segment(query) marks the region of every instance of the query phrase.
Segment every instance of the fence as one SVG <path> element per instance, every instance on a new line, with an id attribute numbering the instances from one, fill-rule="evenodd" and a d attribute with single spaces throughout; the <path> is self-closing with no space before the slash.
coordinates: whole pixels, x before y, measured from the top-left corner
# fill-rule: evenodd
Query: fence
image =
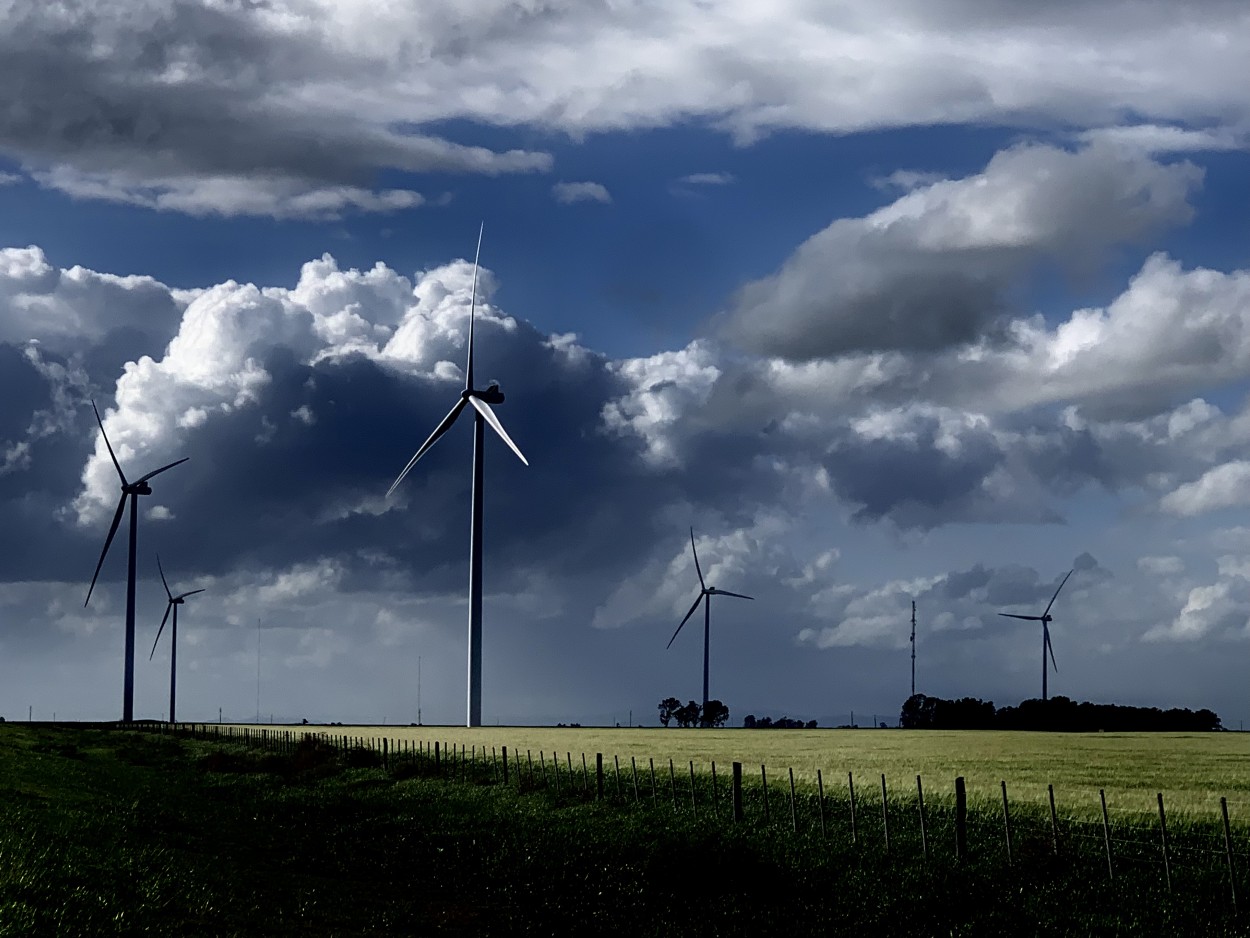
<path id="1" fill-rule="evenodd" d="M 715 823 L 748 824 L 826 839 L 842 836 L 853 845 L 927 863 L 939 860 L 954 862 L 1044 863 L 1052 857 L 1067 863 L 1084 863 L 1109 879 L 1132 876 L 1152 878 L 1165 891 L 1206 889 L 1221 892 L 1234 911 L 1246 901 L 1250 854 L 1250 801 L 1221 798 L 1218 816 L 1197 819 L 1191 811 L 1169 815 L 1163 793 L 1158 793 L 1154 815 L 1115 810 L 1114 796 L 1101 789 L 1097 805 L 1066 804 L 1049 785 L 1046 806 L 1011 802 L 1007 781 L 1000 782 L 1000 803 L 969 802 L 964 777 L 956 777 L 949 796 L 926 787 L 920 775 L 892 787 L 886 775 L 858 780 L 853 773 L 827 780 L 818 769 L 815 789 L 797 784 L 791 768 L 783 785 L 767 769 L 733 762 L 728 776 L 714 761 L 706 773 L 692 761 L 657 775 L 654 758 L 642 767 L 632 755 L 626 765 L 595 752 L 592 765 L 584 754 L 524 751 L 455 743 L 329 733 L 310 729 L 292 730 L 199 723 L 174 725 L 141 721 L 127 725 L 129 729 L 235 743 L 278 753 L 294 754 L 306 737 L 337 751 L 348 764 L 376 765 L 401 775 L 431 775 L 464 783 L 505 785 L 522 792 L 546 790 L 559 799 L 591 801 L 683 813 Z M 1080 811 L 1093 807 L 1093 820 Z"/>

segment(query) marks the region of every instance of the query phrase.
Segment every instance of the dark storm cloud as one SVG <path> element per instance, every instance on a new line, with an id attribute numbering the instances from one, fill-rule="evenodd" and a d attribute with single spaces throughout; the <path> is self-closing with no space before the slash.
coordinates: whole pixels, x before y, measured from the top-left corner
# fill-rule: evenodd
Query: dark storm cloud
<path id="1" fill-rule="evenodd" d="M 436 137 L 403 133 L 354 113 L 338 99 L 318 101 L 318 87 L 350 88 L 369 79 L 368 64 L 335 51 L 308 23 L 295 18 L 284 28 L 266 20 L 260 7 L 203 4 L 181 0 L 172 4 L 19 4 L 0 31 L 0 149 L 50 183 L 80 194 L 158 202 L 161 191 L 183 190 L 180 207 L 210 211 L 212 199 L 191 194 L 196 180 L 246 180 L 260 189 L 276 187 L 288 196 L 332 185 L 369 186 L 379 169 L 497 173 L 549 168 L 551 158 L 541 154 L 463 146 Z"/>

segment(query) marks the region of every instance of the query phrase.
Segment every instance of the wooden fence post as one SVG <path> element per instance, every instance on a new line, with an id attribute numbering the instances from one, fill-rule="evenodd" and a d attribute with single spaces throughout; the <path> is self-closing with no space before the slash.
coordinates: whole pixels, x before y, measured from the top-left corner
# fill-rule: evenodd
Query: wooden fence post
<path id="1" fill-rule="evenodd" d="M 792 832 L 797 834 L 797 818 L 795 785 L 792 767 L 789 767 L 790 797 L 790 802 L 792 821 Z"/>
<path id="2" fill-rule="evenodd" d="M 436 774 L 440 772 L 440 742 L 436 740 L 434 743 L 434 761 Z"/>
<path id="3" fill-rule="evenodd" d="M 589 782 L 587 765 L 585 753 L 582 753 L 583 777 L 583 792 L 589 792 Z"/>
<path id="4" fill-rule="evenodd" d="M 766 768 L 764 764 L 761 765 L 762 790 L 764 811 L 766 824 L 770 822 L 770 814 L 768 794 Z"/>
<path id="5" fill-rule="evenodd" d="M 696 791 L 695 788 L 695 776 L 692 759 L 689 763 L 691 801 L 692 811 L 692 817 L 697 817 Z"/>
<path id="6" fill-rule="evenodd" d="M 570 790 L 574 789 L 574 772 L 571 760 L 571 751 L 566 751 L 566 756 L 568 769 Z"/>
<path id="7" fill-rule="evenodd" d="M 1055 856 L 1059 856 L 1059 837 L 1057 819 L 1054 796 L 1053 784 L 1048 784 L 1048 794 L 1052 836 L 1052 848 Z"/>
<path id="8" fill-rule="evenodd" d="M 636 758 L 631 755 L 631 762 L 633 789 L 635 798 L 635 804 L 639 803 L 639 790 L 637 774 Z"/>
<path id="9" fill-rule="evenodd" d="M 918 774 L 916 778 L 918 798 L 918 806 L 920 826 L 920 833 L 923 859 L 928 860 L 926 821 L 921 776 Z"/>
<path id="10" fill-rule="evenodd" d="M 389 752 L 388 739 L 383 738 L 382 743 L 382 761 L 384 770 L 389 768 Z"/>
<path id="11" fill-rule="evenodd" d="M 653 758 L 649 758 L 650 772 L 651 789 L 653 808 L 657 806 L 657 790 Z"/>
<path id="12" fill-rule="evenodd" d="M 884 850 L 888 854 L 889 848 L 888 809 L 887 811 L 888 799 L 885 773 L 884 772 L 881 776 L 882 804 L 883 827 L 884 843 Z"/>
<path id="13" fill-rule="evenodd" d="M 545 787 L 548 783 L 544 751 L 540 749 L 540 764 L 544 785 Z"/>
<path id="14" fill-rule="evenodd" d="M 498 765 L 496 747 L 492 746 L 491 749 L 492 781 L 498 781 Z"/>
<path id="15" fill-rule="evenodd" d="M 1012 863 L 1012 856 L 1011 833 L 1007 793 L 1005 780 L 1001 780 L 1002 801 L 1003 807 L 1004 829 L 1006 851 L 1008 864 Z"/>
<path id="16" fill-rule="evenodd" d="M 527 755 L 528 777 L 532 783 L 534 778 L 532 768 L 532 754 L 530 749 L 527 749 Z"/>
<path id="17" fill-rule="evenodd" d="M 508 751 L 506 746 L 501 746 L 502 756 L 502 765 L 503 783 L 505 787 L 509 784 L 509 770 Z"/>
<path id="18" fill-rule="evenodd" d="M 1226 797 L 1221 797 L 1220 801 L 1222 816 L 1226 856 L 1230 879 L 1230 890 L 1234 916 L 1237 910 L 1237 901 L 1233 860 L 1232 844 Z"/>
<path id="19" fill-rule="evenodd" d="M 744 820 L 742 798 L 742 763 L 734 761 L 732 765 L 732 782 L 731 795 L 733 819 L 734 823 L 740 823 Z"/>
<path id="20" fill-rule="evenodd" d="M 826 836 L 826 830 L 823 789 L 823 779 L 821 770 L 817 769 L 818 793 L 818 805 L 821 835 L 823 840 Z"/>
<path id="21" fill-rule="evenodd" d="M 674 759 L 670 758 L 670 789 L 672 806 L 675 812 L 677 809 L 677 799 L 675 787 L 675 772 L 673 760 Z"/>
<path id="22" fill-rule="evenodd" d="M 856 807 L 855 794 L 853 782 L 853 773 L 848 771 L 848 785 L 850 800 L 851 841 L 854 845 L 857 841 L 856 818 Z"/>
<path id="23" fill-rule="evenodd" d="M 555 783 L 555 790 L 558 795 L 560 789 L 560 784 L 558 760 L 558 753 L 553 750 L 553 761 L 552 766 Z"/>
<path id="24" fill-rule="evenodd" d="M 1163 796 L 1160 791 L 1157 795 L 1157 800 L 1160 824 L 1161 844 L 1161 848 L 1165 873 L 1165 879 L 1168 891 L 1171 892 L 1172 888 L 1169 859 L 1168 855 L 1166 821 Z"/>
<path id="25" fill-rule="evenodd" d="M 1109 876 L 1109 880 L 1114 878 L 1112 863 L 1111 843 L 1109 821 L 1104 790 L 1100 788 L 1099 792 L 1102 811 L 1104 836 Z"/>
<path id="26" fill-rule="evenodd" d="M 604 776 L 603 775 L 603 758 L 602 753 L 596 753 L 596 801 L 603 801 Z"/>
<path id="27" fill-rule="evenodd" d="M 956 828 L 956 854 L 958 860 L 963 861 L 967 859 L 967 832 L 966 828 L 967 816 L 967 806 L 965 780 L 963 776 L 955 778 L 956 808 L 955 824 Z"/>
<path id="28" fill-rule="evenodd" d="M 614 764 L 615 768 L 614 775 L 616 793 L 616 797 L 620 800 L 622 800 L 619 758 L 619 755 L 614 755 Z"/>

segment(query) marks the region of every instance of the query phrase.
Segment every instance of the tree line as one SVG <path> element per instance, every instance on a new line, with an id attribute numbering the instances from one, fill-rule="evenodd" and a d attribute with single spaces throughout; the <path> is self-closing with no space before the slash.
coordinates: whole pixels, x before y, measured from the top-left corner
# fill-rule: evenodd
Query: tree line
<path id="1" fill-rule="evenodd" d="M 1203 732 L 1223 730 L 1219 716 L 1209 709 L 1192 710 L 1180 708 L 1161 710 L 1157 708 L 1074 701 L 1062 695 L 1045 700 L 1035 698 L 1022 701 L 1019 705 L 995 708 L 993 702 L 970 697 L 950 700 L 916 693 L 907 699 L 901 709 L 900 724 L 903 728 L 1037 730 L 1080 732 L 1112 731 L 1117 732 L 1154 731 L 1183 732 Z"/>
<path id="2" fill-rule="evenodd" d="M 677 727 L 723 727 L 729 719 L 730 713 L 729 708 L 719 700 L 709 700 L 704 707 L 692 700 L 683 706 L 678 698 L 670 697 L 662 700 L 658 706 L 660 723 L 667 728 L 675 720 Z"/>
<path id="3" fill-rule="evenodd" d="M 752 713 L 744 717 L 743 728 L 767 728 L 790 729 L 817 729 L 817 720 L 811 720 L 806 722 L 784 716 L 774 719 L 767 716 L 756 718 Z"/>

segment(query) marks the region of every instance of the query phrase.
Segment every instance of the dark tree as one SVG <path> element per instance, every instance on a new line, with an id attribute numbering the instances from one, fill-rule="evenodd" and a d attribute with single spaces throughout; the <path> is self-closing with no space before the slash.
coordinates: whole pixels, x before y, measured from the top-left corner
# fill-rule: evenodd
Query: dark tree
<path id="1" fill-rule="evenodd" d="M 744 728 L 757 728 L 757 723 L 756 718 L 753 714 L 749 714 L 744 718 L 743 725 Z"/>
<path id="2" fill-rule="evenodd" d="M 679 727 L 693 727 L 698 725 L 700 712 L 700 705 L 691 699 L 685 706 L 680 707 L 673 712 L 673 716 L 677 721 Z"/>
<path id="3" fill-rule="evenodd" d="M 729 719 L 730 713 L 729 708 L 720 701 L 714 699 L 708 701 L 699 717 L 699 725 L 705 727 L 723 727 Z"/>
<path id="4" fill-rule="evenodd" d="M 680 700 L 674 697 L 670 697 L 662 700 L 658 706 L 660 723 L 665 727 L 668 727 L 671 719 L 675 716 L 677 711 L 681 708 Z"/>

